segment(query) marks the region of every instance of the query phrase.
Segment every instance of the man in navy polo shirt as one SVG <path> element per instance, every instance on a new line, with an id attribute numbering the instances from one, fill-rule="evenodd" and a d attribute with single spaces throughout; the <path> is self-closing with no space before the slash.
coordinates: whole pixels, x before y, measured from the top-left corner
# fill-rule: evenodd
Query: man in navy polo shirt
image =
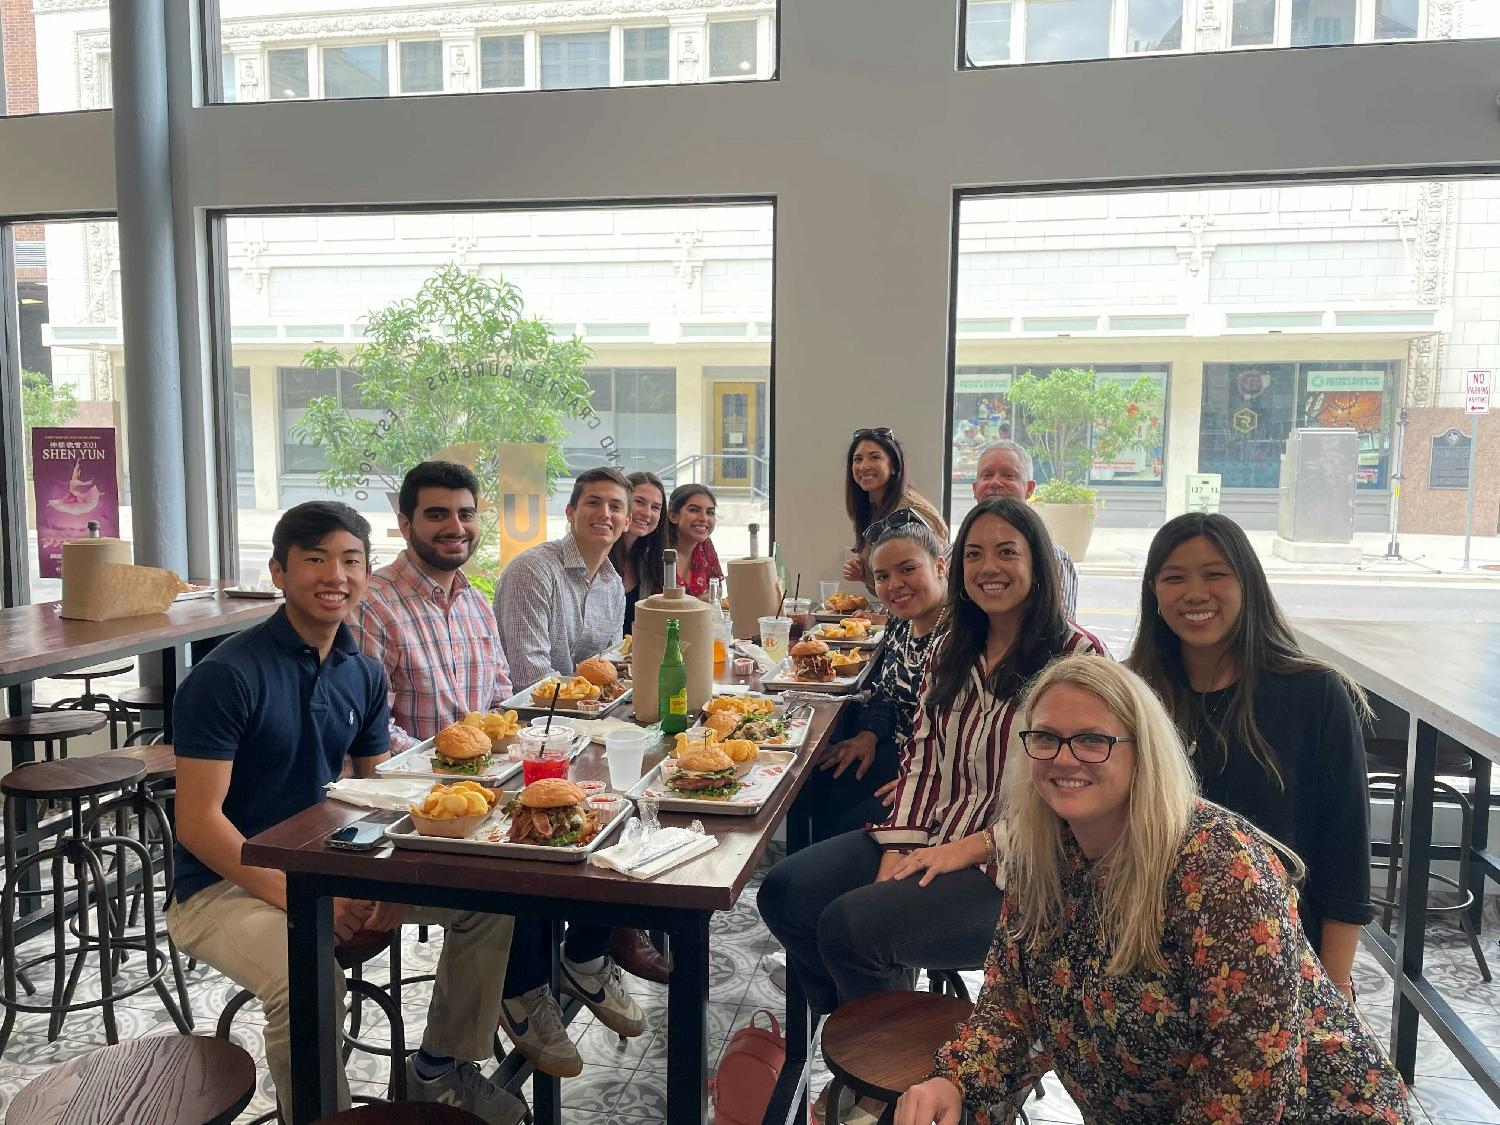
<path id="1" fill-rule="evenodd" d="M 178 947 L 222 972 L 261 1000 L 266 1016 L 265 1042 L 268 1066 L 283 1102 L 290 1088 L 285 874 L 240 863 L 243 841 L 324 799 L 326 784 L 340 777 L 347 756 L 357 776 L 368 776 L 388 754 L 387 688 L 381 665 L 361 654 L 344 620 L 365 592 L 369 576 L 369 523 L 348 505 L 318 501 L 295 506 L 282 516 L 273 533 L 272 580 L 285 593 L 285 604 L 273 617 L 223 643 L 194 667 L 177 694 L 174 706 L 177 803 L 176 884 L 166 923 Z M 494 1125 L 513 1125 L 525 1116 L 525 1104 L 482 1076 L 475 1061 L 489 1056 L 499 1015 L 512 918 L 338 898 L 334 901 L 334 931 L 340 941 L 363 929 L 390 930 L 407 918 L 447 927 L 422 1047 L 407 1064 L 410 1096 L 460 1106 Z M 347 1079 L 339 1071 L 340 1106 L 349 1105 Z"/>

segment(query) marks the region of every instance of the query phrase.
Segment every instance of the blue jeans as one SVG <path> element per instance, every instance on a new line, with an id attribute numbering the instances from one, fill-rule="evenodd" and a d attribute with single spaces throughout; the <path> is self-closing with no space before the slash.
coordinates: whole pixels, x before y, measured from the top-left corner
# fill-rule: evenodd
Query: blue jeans
<path id="1" fill-rule="evenodd" d="M 976 969 L 983 964 L 995 935 L 1003 892 L 977 867 L 941 875 L 924 889 L 917 877 L 874 883 L 883 850 L 863 831 L 853 831 L 815 844 L 787 857 L 771 870 L 758 894 L 758 906 L 764 922 L 786 949 L 789 969 L 797 975 L 813 1012 L 827 1015 L 843 1003 L 880 991 L 904 991 L 912 987 L 911 970 Z"/>

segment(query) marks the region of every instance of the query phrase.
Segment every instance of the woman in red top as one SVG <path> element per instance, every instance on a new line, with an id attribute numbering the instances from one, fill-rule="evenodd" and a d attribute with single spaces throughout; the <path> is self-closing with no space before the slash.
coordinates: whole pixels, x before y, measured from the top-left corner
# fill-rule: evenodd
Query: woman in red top
<path id="1" fill-rule="evenodd" d="M 677 550 L 677 581 L 690 595 L 706 600 L 710 593 L 710 581 L 723 578 L 723 571 L 710 538 L 716 527 L 716 499 L 713 493 L 701 484 L 689 483 L 675 488 L 669 500 L 666 545 Z"/>

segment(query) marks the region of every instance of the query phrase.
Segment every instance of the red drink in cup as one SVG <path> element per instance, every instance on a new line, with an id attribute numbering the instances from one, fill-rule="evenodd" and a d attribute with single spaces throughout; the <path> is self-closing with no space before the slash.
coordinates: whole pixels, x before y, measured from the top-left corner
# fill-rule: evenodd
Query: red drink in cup
<path id="1" fill-rule="evenodd" d="M 519 736 L 522 752 L 523 779 L 526 786 L 544 778 L 564 778 L 568 776 L 574 733 L 572 729 L 559 724 L 549 732 L 542 727 L 530 727 L 522 731 Z"/>
<path id="2" fill-rule="evenodd" d="M 560 759 L 543 759 L 539 760 L 523 759 L 523 777 L 525 785 L 530 785 L 536 781 L 548 778 L 566 778 L 569 771 L 569 760 L 565 757 Z"/>

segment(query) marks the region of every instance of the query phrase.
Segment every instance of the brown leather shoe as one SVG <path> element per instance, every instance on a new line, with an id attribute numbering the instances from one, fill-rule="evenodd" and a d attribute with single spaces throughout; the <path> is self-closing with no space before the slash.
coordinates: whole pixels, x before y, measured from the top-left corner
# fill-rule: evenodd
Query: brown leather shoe
<path id="1" fill-rule="evenodd" d="M 647 932 L 639 929 L 617 928 L 612 931 L 610 946 L 610 955 L 623 971 L 642 979 L 663 984 L 668 983 L 671 970 L 671 961 L 654 947 Z"/>

